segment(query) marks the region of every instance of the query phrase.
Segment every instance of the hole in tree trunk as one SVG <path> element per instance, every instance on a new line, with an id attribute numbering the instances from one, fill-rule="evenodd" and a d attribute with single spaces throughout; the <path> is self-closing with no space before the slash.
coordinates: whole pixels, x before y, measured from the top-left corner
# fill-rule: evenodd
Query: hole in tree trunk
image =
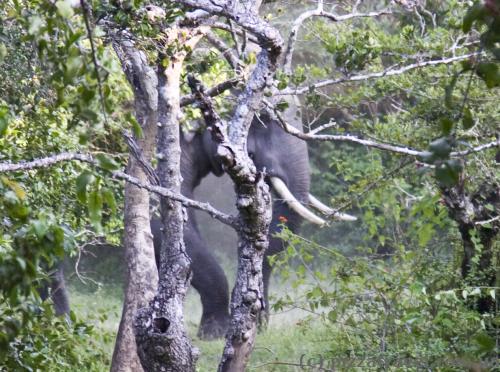
<path id="1" fill-rule="evenodd" d="M 170 324 L 169 320 L 163 317 L 159 317 L 154 319 L 154 331 L 158 333 L 165 333 L 168 329 Z"/>

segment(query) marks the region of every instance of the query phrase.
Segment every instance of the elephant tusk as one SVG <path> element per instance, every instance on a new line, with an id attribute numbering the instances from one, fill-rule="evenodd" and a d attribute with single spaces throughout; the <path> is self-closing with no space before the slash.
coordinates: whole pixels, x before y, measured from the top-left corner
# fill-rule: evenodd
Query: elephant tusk
<path id="1" fill-rule="evenodd" d="M 328 216 L 332 216 L 334 219 L 344 221 L 356 221 L 357 217 L 351 215 L 338 212 L 331 208 L 326 205 L 319 200 L 311 194 L 309 194 L 309 201 L 313 207 L 324 214 Z"/>
<path id="2" fill-rule="evenodd" d="M 283 200 L 287 203 L 290 208 L 302 217 L 307 220 L 315 224 L 322 226 L 327 222 L 310 211 L 300 203 L 290 191 L 284 182 L 280 178 L 276 177 L 270 177 L 271 183 L 275 190 Z"/>

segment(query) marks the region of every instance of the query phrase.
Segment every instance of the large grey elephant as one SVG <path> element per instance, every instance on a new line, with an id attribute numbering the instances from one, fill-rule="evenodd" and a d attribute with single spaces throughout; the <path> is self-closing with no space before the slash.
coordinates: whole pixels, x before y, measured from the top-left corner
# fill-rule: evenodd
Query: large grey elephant
<path id="1" fill-rule="evenodd" d="M 310 172 L 307 146 L 305 142 L 285 132 L 268 113 L 264 112 L 254 118 L 248 137 L 248 152 L 259 171 L 265 171 L 266 179 L 274 193 L 273 216 L 270 228 L 270 245 L 266 257 L 283 251 L 284 242 L 273 236 L 280 228 L 280 224 L 283 220 L 292 231 L 297 229 L 303 217 L 314 223 L 323 224 L 325 221 L 308 210 L 304 205 L 311 205 L 321 212 L 334 214 L 331 210 L 309 194 Z M 223 337 L 229 321 L 229 288 L 225 273 L 213 255 L 212 250 L 201 236 L 194 212 L 190 209 L 184 233 L 187 250 L 192 262 L 193 275 L 192 284 L 199 293 L 203 308 L 199 331 L 199 336 L 205 338 Z M 189 198 L 194 198 L 194 190 L 209 173 L 219 176 L 225 173 L 216 157 L 216 146 L 207 130 L 201 130 L 194 134 L 183 134 L 181 138 L 182 153 L 181 164 L 183 181 L 182 194 Z M 61 269 L 59 268 L 51 285 L 55 289 L 53 298 L 58 314 L 69 311 Z M 152 223 L 155 251 L 161 246 L 161 222 L 153 218 Z M 271 267 L 266 258 L 263 269 L 266 311 L 268 311 L 267 300 Z M 289 113 L 289 124 L 301 130 L 302 125 L 300 120 Z M 338 219 L 351 219 L 348 215 L 337 214 Z"/>
<path id="2" fill-rule="evenodd" d="M 325 224 L 324 220 L 311 212 L 304 205 L 311 205 L 323 213 L 330 214 L 334 212 L 309 194 L 310 182 L 310 170 L 307 146 L 305 142 L 285 132 L 265 110 L 253 119 L 248 138 L 247 151 L 259 171 L 265 171 L 266 180 L 273 190 L 273 216 L 269 233 L 270 244 L 266 256 L 275 255 L 283 250 L 284 242 L 274 236 L 283 220 L 292 231 L 298 228 L 302 218 L 317 224 Z M 192 284 L 200 295 L 203 307 L 199 331 L 199 337 L 212 338 L 224 335 L 229 319 L 229 288 L 225 274 L 213 255 L 213 251 L 201 236 L 194 212 L 190 209 L 184 235 L 188 253 L 192 260 L 193 275 Z M 194 198 L 194 190 L 210 172 L 219 177 L 225 173 L 216 157 L 216 147 L 208 131 L 203 130 L 193 136 L 183 135 L 181 139 L 182 153 L 181 164 L 183 181 L 182 194 L 190 198 Z M 263 270 L 266 311 L 268 311 L 268 294 L 269 282 L 272 268 L 265 258 Z M 297 108 L 294 104 L 286 113 L 290 124 L 296 128 L 302 130 L 301 120 L 293 110 Z M 156 248 L 160 246 L 160 222 L 154 219 L 152 225 Z M 354 219 L 350 216 L 338 213 L 334 216 L 339 219 Z"/>

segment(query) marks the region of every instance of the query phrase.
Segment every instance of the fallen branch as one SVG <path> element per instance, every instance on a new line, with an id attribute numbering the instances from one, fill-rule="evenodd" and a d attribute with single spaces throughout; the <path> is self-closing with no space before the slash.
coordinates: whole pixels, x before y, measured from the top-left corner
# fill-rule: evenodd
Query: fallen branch
<path id="1" fill-rule="evenodd" d="M 165 188 L 140 181 L 136 178 L 129 175 L 122 171 L 111 171 L 112 178 L 123 180 L 134 185 L 164 197 L 180 202 L 186 207 L 197 209 L 206 212 L 212 217 L 229 226 L 238 229 L 237 220 L 233 216 L 220 212 L 208 203 L 200 202 L 187 198 L 180 194 L 174 193 Z M 74 153 L 66 152 L 29 161 L 16 163 L 0 163 L 0 173 L 13 172 L 17 171 L 30 170 L 41 168 L 46 168 L 61 162 L 72 161 L 78 161 L 90 164 L 96 167 L 100 168 L 99 162 L 93 158 L 91 154 Z"/>

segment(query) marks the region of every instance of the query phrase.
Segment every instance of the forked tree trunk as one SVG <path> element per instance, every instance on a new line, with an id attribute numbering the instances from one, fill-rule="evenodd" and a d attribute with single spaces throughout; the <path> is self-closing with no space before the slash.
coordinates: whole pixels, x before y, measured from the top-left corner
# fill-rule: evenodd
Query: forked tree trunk
<path id="1" fill-rule="evenodd" d="M 125 186 L 124 231 L 124 243 L 127 266 L 127 273 L 124 305 L 112 360 L 111 372 L 122 372 L 126 371 L 137 372 L 143 370 L 138 357 L 134 333 L 132 325 L 137 309 L 144 307 L 153 298 L 157 288 L 158 278 L 154 254 L 153 239 L 150 227 L 149 205 L 150 199 L 148 191 L 139 188 L 127 182 Z M 129 81 L 134 91 L 135 101 L 136 118 L 142 128 L 143 134 L 141 138 L 136 139 L 137 148 L 142 150 L 142 158 L 149 162 L 156 149 L 157 97 L 156 91 L 157 81 L 155 72 L 149 67 L 146 56 L 134 48 L 130 42 L 117 43 L 114 46 Z M 128 174 L 144 182 L 149 182 L 148 177 L 137 158 L 138 154 L 131 148 L 127 170 Z"/>

